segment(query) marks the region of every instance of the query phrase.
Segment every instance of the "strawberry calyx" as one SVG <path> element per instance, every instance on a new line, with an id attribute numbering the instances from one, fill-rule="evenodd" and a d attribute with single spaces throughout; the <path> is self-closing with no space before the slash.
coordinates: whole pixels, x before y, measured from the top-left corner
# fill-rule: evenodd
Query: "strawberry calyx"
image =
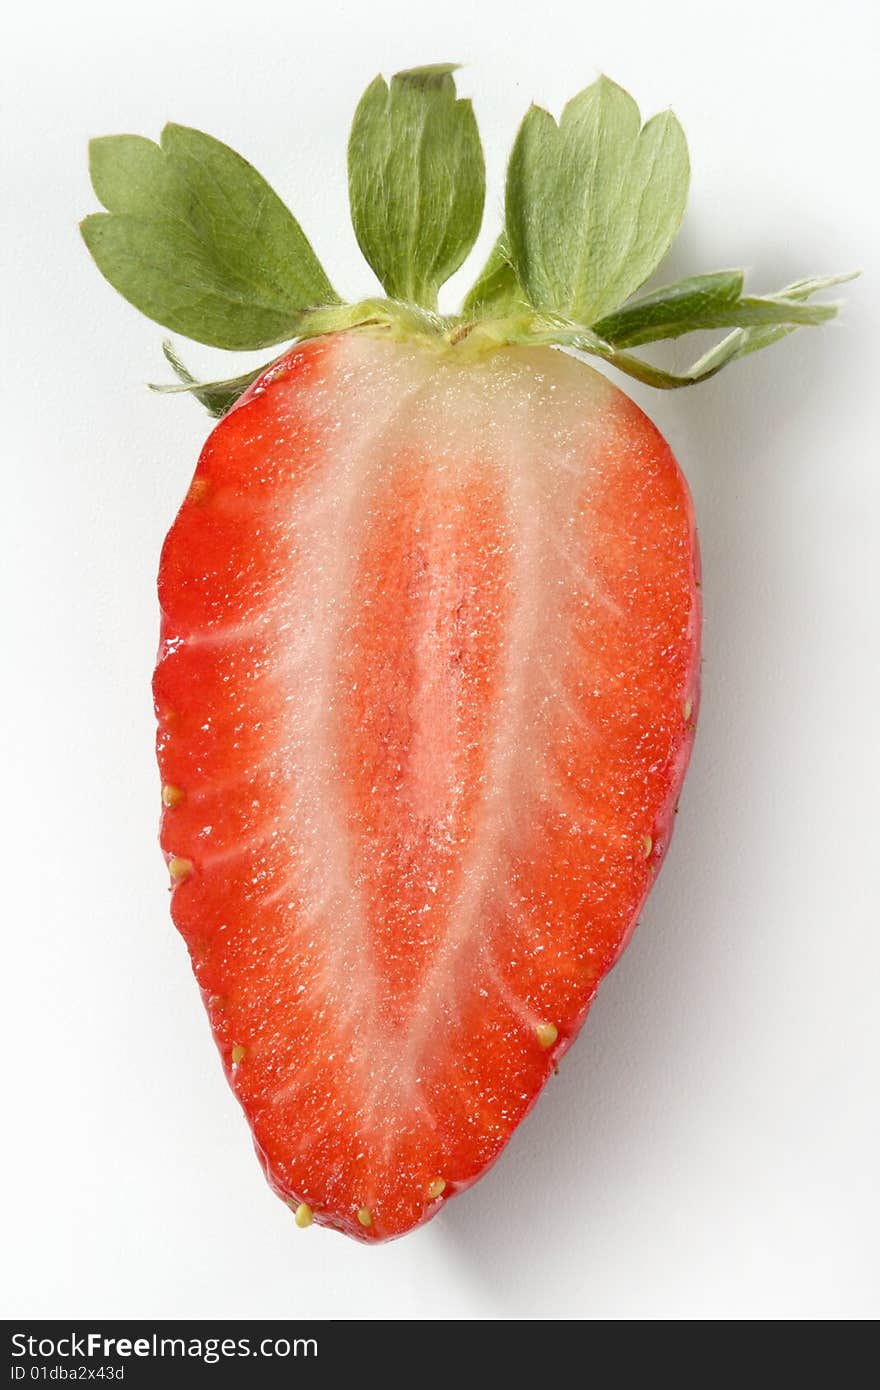
<path id="1" fill-rule="evenodd" d="M 342 331 L 364 331 L 423 341 L 438 350 L 474 358 L 508 345 L 554 347 L 599 358 L 626 375 L 664 390 L 692 385 L 712 377 L 728 363 L 777 341 L 799 327 L 820 325 L 836 315 L 837 304 L 813 302 L 813 295 L 853 277 L 845 274 L 800 280 L 769 296 L 748 295 L 738 269 L 697 275 L 639 295 L 668 251 L 683 217 L 690 175 L 686 138 L 672 111 L 643 122 L 632 96 L 603 76 L 568 102 L 558 122 L 544 109 L 532 105 L 517 134 L 508 166 L 504 227 L 458 314 L 440 313 L 438 291 L 467 258 L 481 229 L 486 171 L 472 103 L 456 95 L 453 64 L 436 64 L 373 80 L 355 111 L 348 151 L 350 206 L 356 238 L 386 294 L 343 303 L 296 218 L 255 168 L 227 146 L 200 131 L 169 124 L 157 144 L 135 135 L 105 136 L 90 143 L 91 181 L 104 209 L 80 224 L 86 244 L 103 275 L 133 305 L 171 331 L 220 349 L 254 350 Z M 164 353 L 178 380 L 153 389 L 192 394 L 213 416 L 223 415 L 270 363 L 238 376 L 197 382 L 168 342 Z M 642 358 L 633 349 L 709 329 L 726 335 L 682 372 L 672 372 Z"/>

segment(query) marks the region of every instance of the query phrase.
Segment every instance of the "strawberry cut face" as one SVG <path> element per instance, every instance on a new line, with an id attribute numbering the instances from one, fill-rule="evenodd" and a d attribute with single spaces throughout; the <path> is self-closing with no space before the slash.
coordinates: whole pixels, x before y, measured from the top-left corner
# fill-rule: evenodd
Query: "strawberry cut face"
<path id="1" fill-rule="evenodd" d="M 358 330 L 302 344 L 260 379 L 213 431 L 164 549 L 159 577 L 163 638 L 154 683 L 163 792 L 162 844 L 172 872 L 174 920 L 187 943 L 221 1054 L 273 1187 L 294 1206 L 307 1202 L 316 1220 L 368 1241 L 399 1235 L 421 1222 L 492 1164 L 582 1024 L 599 982 L 623 950 L 668 843 L 696 715 L 700 610 L 695 532 L 688 489 L 664 439 L 628 398 L 592 369 L 553 349 L 505 347 L 472 361 L 428 344 Z"/>

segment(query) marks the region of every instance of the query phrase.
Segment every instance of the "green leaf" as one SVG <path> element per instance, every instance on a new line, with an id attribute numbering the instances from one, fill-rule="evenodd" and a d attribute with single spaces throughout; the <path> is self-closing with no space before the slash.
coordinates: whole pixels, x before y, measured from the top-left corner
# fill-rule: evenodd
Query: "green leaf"
<path id="1" fill-rule="evenodd" d="M 859 270 L 818 277 L 809 277 L 792 283 L 778 292 L 778 297 L 790 300 L 806 300 L 816 293 L 858 279 L 861 273 Z"/>
<path id="2" fill-rule="evenodd" d="M 386 331 L 397 324 L 404 333 L 418 334 L 425 331 L 427 323 L 419 311 L 380 300 L 371 299 L 352 304 L 339 303 L 305 311 L 296 319 L 295 336 L 300 339 L 314 337 L 367 325 Z M 272 365 L 272 360 L 235 377 L 199 382 L 187 368 L 169 341 L 163 341 L 163 353 L 178 379 L 178 383 L 150 383 L 150 389 L 161 394 L 188 394 L 201 402 L 212 416 L 223 416 L 253 382 Z"/>
<path id="3" fill-rule="evenodd" d="M 701 357 L 689 370 L 692 380 L 702 380 L 718 371 L 730 362 L 772 345 L 794 332 L 798 324 L 764 325 L 735 330 Z M 816 293 L 857 278 L 860 272 L 849 272 L 835 275 L 805 279 L 785 287 L 776 298 L 783 302 L 804 302 Z M 836 316 L 838 305 L 811 306 L 826 309 L 826 319 Z"/>
<path id="4" fill-rule="evenodd" d="M 525 310 L 528 306 L 511 261 L 506 237 L 503 232 L 496 242 L 483 269 L 464 301 L 463 312 L 465 318 L 488 317 L 502 317 Z"/>
<path id="5" fill-rule="evenodd" d="M 639 107 L 623 89 L 603 76 L 567 104 L 558 125 L 546 110 L 533 106 L 522 123 L 509 162 L 506 198 L 506 224 L 513 264 L 532 305 L 542 313 L 557 313 L 586 324 L 615 310 L 643 284 L 666 253 L 681 223 L 689 182 L 689 163 L 684 133 L 671 111 L 655 116 L 640 129 Z"/>
<path id="6" fill-rule="evenodd" d="M 455 98 L 454 65 L 444 64 L 397 73 L 388 86 L 380 75 L 368 88 L 356 109 L 348 150 L 349 186 L 352 221 L 360 248 L 390 297 L 404 300 L 435 311 L 438 289 L 464 261 L 479 232 L 483 213 L 485 174 L 481 144 L 470 101 Z"/>
<path id="7" fill-rule="evenodd" d="M 730 327 L 751 327 L 786 324 L 792 326 L 818 324 L 834 316 L 835 306 L 808 304 L 779 295 L 764 297 L 741 297 L 742 272 L 719 272 L 682 281 L 629 304 L 622 309 L 592 325 L 593 330 L 602 338 L 618 347 L 632 347 L 664 339 L 673 339 L 691 332 Z"/>
<path id="8" fill-rule="evenodd" d="M 80 229 L 100 271 L 121 294 L 150 318 L 190 338 L 221 348 L 254 349 L 284 341 L 295 334 L 297 318 L 305 308 L 339 302 L 298 222 L 255 169 L 226 145 L 196 130 L 168 124 L 159 145 L 138 136 L 110 136 L 90 142 L 90 170 L 95 191 L 107 211 L 86 218 Z"/>
<path id="9" fill-rule="evenodd" d="M 186 189 L 161 148 L 148 138 L 134 135 L 118 135 L 95 138 L 89 142 L 89 170 L 92 184 L 99 201 L 108 212 L 131 215 L 151 219 L 163 212 L 168 216 L 186 219 Z"/>
<path id="10" fill-rule="evenodd" d="M 839 309 L 836 304 L 808 305 L 803 302 L 817 292 L 855 278 L 857 272 L 800 281 L 788 286 L 777 295 L 754 300 L 739 300 L 730 310 L 743 306 L 751 313 L 751 306 L 759 305 L 751 327 L 739 328 L 728 335 L 682 373 L 672 373 L 619 348 L 600 336 L 596 330 L 571 324 L 538 320 L 530 340 L 550 342 L 598 356 L 624 373 L 646 384 L 662 389 L 674 389 L 694 385 L 715 375 L 730 362 L 774 343 L 804 324 L 818 324 L 834 317 Z M 773 322 L 773 314 L 785 317 L 785 322 Z M 804 317 L 805 311 L 811 311 L 813 317 Z"/>
<path id="11" fill-rule="evenodd" d="M 592 328 L 602 338 L 619 346 L 629 346 L 641 341 L 651 341 L 656 330 L 661 338 L 668 335 L 666 330 L 678 331 L 681 325 L 712 312 L 722 312 L 741 297 L 744 275 L 739 271 L 723 271 L 687 278 L 631 301 L 616 312 L 593 323 Z M 642 338 L 643 332 L 650 336 Z"/>
<path id="12" fill-rule="evenodd" d="M 191 374 L 175 351 L 171 343 L 166 340 L 163 344 L 163 353 L 179 380 L 179 384 L 151 383 L 150 389 L 161 394 L 189 394 L 199 401 L 213 418 L 219 418 L 226 414 L 240 397 L 271 364 L 265 363 L 237 377 L 201 383 Z"/>

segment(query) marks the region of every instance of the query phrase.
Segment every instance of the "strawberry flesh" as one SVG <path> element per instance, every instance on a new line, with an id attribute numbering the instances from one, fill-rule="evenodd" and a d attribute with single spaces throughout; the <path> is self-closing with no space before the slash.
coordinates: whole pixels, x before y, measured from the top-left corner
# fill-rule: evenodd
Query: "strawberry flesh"
<path id="1" fill-rule="evenodd" d="M 430 1216 L 494 1161 L 582 1024 L 599 982 L 622 952 L 667 846 L 696 715 L 700 610 L 696 540 L 688 488 L 663 437 L 630 400 L 595 371 L 555 350 L 503 348 L 473 363 L 427 346 L 358 331 L 303 344 L 261 378 L 213 431 L 162 554 L 162 642 L 154 683 L 163 796 L 162 842 L 174 884 L 172 915 L 187 944 L 230 1081 L 247 1115 L 271 1185 L 292 1205 L 308 1203 L 316 1220 L 368 1241 L 400 1235 Z"/>

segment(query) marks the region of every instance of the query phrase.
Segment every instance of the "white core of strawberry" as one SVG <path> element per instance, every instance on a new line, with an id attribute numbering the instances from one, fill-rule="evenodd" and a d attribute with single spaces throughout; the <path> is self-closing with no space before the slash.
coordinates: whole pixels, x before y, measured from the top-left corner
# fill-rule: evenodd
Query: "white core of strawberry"
<path id="1" fill-rule="evenodd" d="M 560 603 L 575 568 L 593 600 L 608 609 L 616 602 L 590 570 L 583 534 L 566 546 L 589 484 L 591 462 L 612 431 L 614 394 L 605 379 L 558 353 L 542 352 L 537 373 L 533 353 L 514 352 L 462 367 L 445 355 L 352 334 L 340 341 L 324 419 L 317 401 L 316 442 L 330 460 L 290 516 L 292 588 L 285 597 L 295 658 L 279 655 L 279 677 L 290 685 L 285 769 L 293 794 L 283 835 L 290 836 L 296 883 L 307 886 L 304 907 L 323 961 L 315 981 L 337 1027 L 350 1030 L 362 1104 L 390 1132 L 418 1099 L 419 1080 L 438 1017 L 453 1010 L 459 986 L 473 989 L 473 968 L 506 997 L 510 1010 L 533 1032 L 543 1021 L 504 984 L 491 937 L 468 949 L 484 932 L 486 910 L 505 908 L 511 848 L 535 799 L 568 805 L 572 818 L 584 820 L 585 806 L 546 763 L 546 716 L 565 702 L 582 738 L 593 735 L 566 690 L 571 676 L 554 664 L 571 646 Z M 336 755 L 347 713 L 340 701 L 334 660 L 343 646 L 354 578 L 366 537 L 381 518 L 396 464 L 415 455 L 426 470 L 428 488 L 464 481 L 475 463 L 495 478 L 504 506 L 512 606 L 504 628 L 502 672 L 473 832 L 465 850 L 442 944 L 428 963 L 404 1034 L 384 1027 L 379 1016 L 383 990 L 377 980 L 357 868 L 351 861 Z M 442 836 L 469 789 L 453 776 L 460 733 L 448 673 L 449 652 L 437 641 L 438 624 L 464 584 L 438 514 L 430 511 L 419 538 L 433 583 L 425 594 L 413 654 L 417 675 L 411 701 L 410 759 L 402 775 L 413 820 L 431 819 Z M 614 834 L 613 815 L 593 807 L 588 818 Z M 577 679 L 588 683 L 594 673 L 586 662 Z"/>

